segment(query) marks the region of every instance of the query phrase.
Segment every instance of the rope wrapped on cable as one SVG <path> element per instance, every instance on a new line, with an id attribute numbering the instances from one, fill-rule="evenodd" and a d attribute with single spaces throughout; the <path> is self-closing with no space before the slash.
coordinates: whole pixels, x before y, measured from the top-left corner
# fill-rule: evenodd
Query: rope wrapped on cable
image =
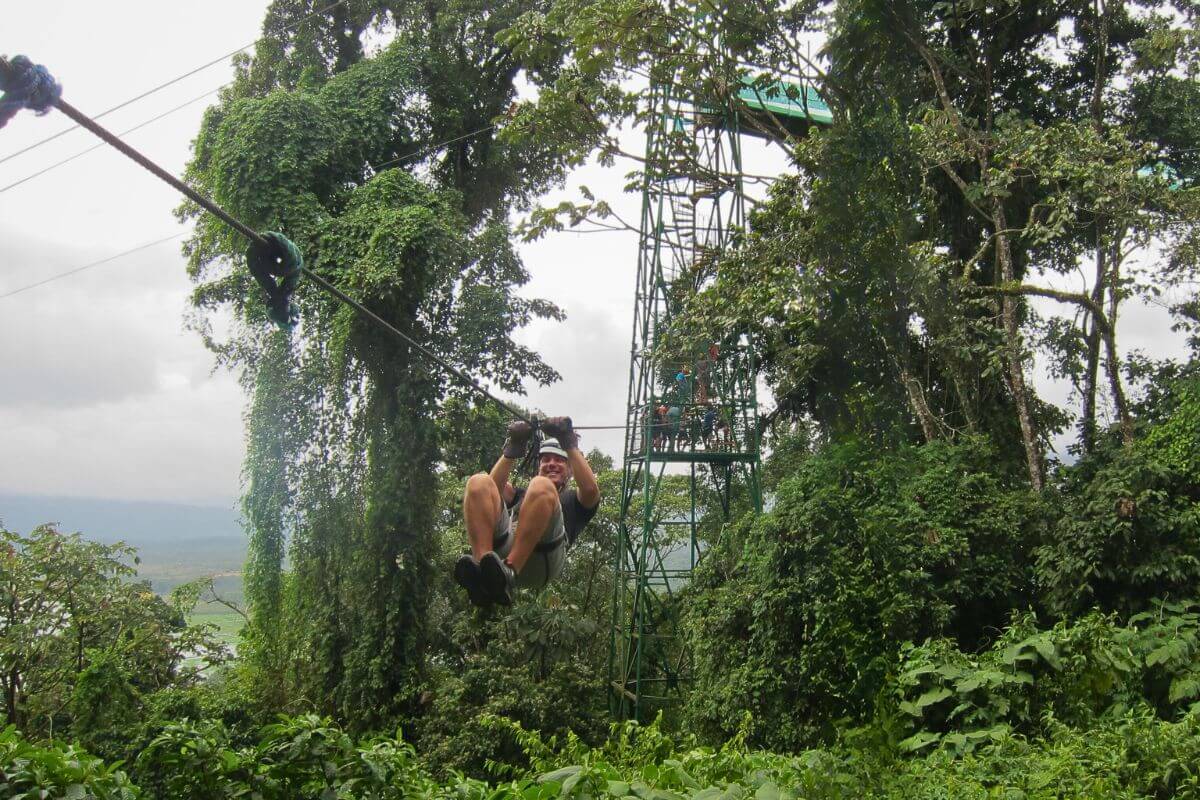
<path id="1" fill-rule="evenodd" d="M 0 128 L 4 127 L 19 111 L 27 109 L 32 110 L 41 115 L 48 113 L 60 99 L 62 92 L 62 87 L 50 74 L 44 66 L 35 64 L 28 58 L 19 54 L 7 63 L 7 68 L 0 68 L 0 121 Z"/>
<path id="2" fill-rule="evenodd" d="M 249 270 L 266 294 L 267 317 L 282 329 L 292 330 L 299 322 L 299 310 L 291 300 L 298 286 L 303 266 L 303 258 L 296 245 L 279 232 L 266 232 L 261 234 L 261 240 L 251 240 L 247 253 L 247 261 Z"/>

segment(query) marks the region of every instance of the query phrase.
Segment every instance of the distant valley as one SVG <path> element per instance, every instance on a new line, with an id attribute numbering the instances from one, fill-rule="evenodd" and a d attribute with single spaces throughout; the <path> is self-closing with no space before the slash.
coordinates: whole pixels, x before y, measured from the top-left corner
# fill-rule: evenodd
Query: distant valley
<path id="1" fill-rule="evenodd" d="M 216 575 L 215 587 L 221 596 L 241 604 L 243 596 L 241 573 L 246 556 L 246 537 L 241 527 L 238 512 L 231 508 L 165 503 L 31 495 L 0 492 L 0 526 L 25 535 L 42 523 L 53 523 L 64 533 L 79 532 L 86 538 L 107 543 L 122 541 L 137 549 L 141 562 L 138 566 L 139 577 L 150 580 L 154 591 L 164 595 L 180 584 L 207 575 Z"/>

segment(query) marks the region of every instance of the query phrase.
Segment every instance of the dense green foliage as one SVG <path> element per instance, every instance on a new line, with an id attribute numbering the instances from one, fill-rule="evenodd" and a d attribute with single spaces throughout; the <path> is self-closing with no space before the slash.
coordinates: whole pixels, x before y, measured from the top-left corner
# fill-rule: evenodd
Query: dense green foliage
<path id="1" fill-rule="evenodd" d="M 717 738 L 735 734 L 740 709 L 753 714 L 759 743 L 788 750 L 814 742 L 844 719 L 862 722 L 871 715 L 876 694 L 892 667 L 896 643 L 949 634 L 972 648 L 1028 597 L 1033 584 L 1030 544 L 1037 541 L 1043 511 L 1018 478 L 995 475 L 991 449 L 976 439 L 957 444 L 939 443 L 891 452 L 882 460 L 870 447 L 847 445 L 822 451 L 776 488 L 773 509 L 755 520 L 747 520 L 708 554 L 699 571 L 687 610 L 689 638 L 696 658 L 697 685 L 689 704 L 688 720 L 696 731 Z"/>
<path id="2" fill-rule="evenodd" d="M 1145 609 L 1155 597 L 1192 597 L 1200 580 L 1200 435 L 1196 378 L 1162 382 L 1160 397 L 1144 408 L 1144 417 L 1158 420 L 1133 447 L 1122 447 L 1110 441 L 1102 452 L 1061 471 L 1061 496 L 1065 504 L 1050 541 L 1038 552 L 1039 572 L 1050 595 L 1049 604 L 1057 613 L 1078 613 L 1094 606 L 1129 613 Z"/>
<path id="3" fill-rule="evenodd" d="M 167 605 L 134 581 L 128 553 L 43 529 L 26 539 L 5 532 L 0 579 L 0 680 L 9 728 L 0 735 L 0 787 L 35 797 L 514 798 L 1200 797 L 1200 366 L 1151 360 L 1121 347 L 1130 303 L 1152 300 L 1199 344 L 1200 223 L 1197 10 L 1187 3 L 956 4 L 843 1 L 730 5 L 648 0 L 410 3 L 274 1 L 263 41 L 201 127 L 188 179 L 255 227 L 287 231 L 314 270 L 455 365 L 508 392 L 558 376 L 514 337 L 532 319 L 562 317 L 552 303 L 528 298 L 509 218 L 592 153 L 609 162 L 621 155 L 617 124 L 662 124 L 646 98 L 646 80 L 667 80 L 741 112 L 746 127 L 786 148 L 791 166 L 772 183 L 728 252 L 696 264 L 665 343 L 747 334 L 778 405 L 767 418 L 766 512 L 724 522 L 711 505 L 698 532 L 706 557 L 677 603 L 686 640 L 638 642 L 678 660 L 690 677 L 677 707 L 653 725 L 608 724 L 607 669 L 622 475 L 602 453 L 590 452 L 606 503 L 572 551 L 563 576 L 510 609 L 475 610 L 450 575 L 466 539 L 460 506 L 464 478 L 493 464 L 509 418 L 466 392 L 433 365 L 305 283 L 298 329 L 276 331 L 241 264 L 243 243 L 219 222 L 200 215 L 189 249 L 197 327 L 222 364 L 238 371 L 248 394 L 244 511 L 251 544 L 246 574 L 249 620 L 235 662 L 200 683 L 182 662 L 208 641 L 181 621 L 192 587 Z M 790 127 L 741 106 L 730 87 L 804 76 L 832 107 L 829 127 Z M 531 237 L 589 217 L 611 219 L 606 203 L 585 191 L 587 202 L 531 211 Z M 1030 362 L 1035 353 L 1074 393 L 1057 407 L 1039 395 Z M 690 501 L 677 475 L 665 475 L 659 512 L 668 519 Z M 1050 437 L 1074 429 L 1070 464 L 1046 458 Z M 826 44 L 815 59 L 800 42 L 819 28 Z M 636 169 L 689 169 L 686 147 L 669 162 Z"/>
<path id="4" fill-rule="evenodd" d="M 253 747 L 232 748 L 219 725 L 176 724 L 155 741 L 133 768 L 134 775 L 152 782 L 138 785 L 121 770 L 108 768 L 85 754 L 62 746 L 32 747 L 11 729 L 0 733 L 0 781 L 18 798 L 122 800 L 162 795 L 147 787 L 162 787 L 171 796 L 209 800 L 248 796 L 283 800 L 421 798 L 453 800 L 547 800 L 554 798 L 637 798 L 641 800 L 840 800 L 852 798 L 924 798 L 1010 796 L 1041 800 L 1067 796 L 1097 798 L 1194 798 L 1200 796 L 1200 718 L 1193 714 L 1171 724 L 1140 711 L 1132 711 L 1082 730 L 1049 719 L 1046 737 L 1034 740 L 1002 733 L 965 756 L 947 750 L 899 760 L 882 751 L 845 747 L 786 755 L 747 749 L 739 738 L 718 749 L 697 746 L 693 739 L 667 737 L 656 727 L 614 726 L 608 741 L 593 750 L 572 739 L 558 745 L 497 719 L 486 724 L 490 732 L 508 731 L 527 752 L 527 766 L 512 780 L 487 783 L 459 776 L 439 780 L 430 774 L 410 746 L 398 737 L 386 736 L 355 741 L 327 720 L 311 716 L 284 719 L 264 729 L 262 740 Z"/>
<path id="5" fill-rule="evenodd" d="M 147 582 L 137 581 L 134 551 L 122 544 L 108 545 L 86 540 L 79 534 L 63 534 L 46 524 L 25 536 L 0 528 L 0 686 L 3 718 L 30 734 L 41 735 L 67 730 L 91 747 L 124 728 L 138 715 L 144 694 L 195 683 L 201 671 L 224 661 L 227 654 L 206 627 L 186 624 L 187 598 L 176 597 L 170 602 L 152 593 Z M 184 664 L 188 655 L 196 657 L 192 665 Z"/>
<path id="6" fill-rule="evenodd" d="M 23 738 L 14 727 L 10 726 L 0 732 L 0 784 L 9 800 L 34 800 L 66 798 L 79 798 L 83 800 L 134 800 L 143 796 L 139 788 L 130 781 L 126 773 L 115 767 L 108 767 L 95 757 L 75 747 L 69 746 L 35 746 Z"/>
<path id="7" fill-rule="evenodd" d="M 1149 612 L 1134 616 L 1125 627 L 1098 613 L 1042 630 L 1031 613 L 1018 618 L 989 649 L 975 656 L 962 652 L 947 640 L 930 641 L 920 646 L 905 646 L 885 707 L 898 712 L 911 736 L 898 743 L 908 753 L 941 743 L 953 752 L 962 753 L 1016 731 L 1029 735 L 1048 735 L 1057 724 L 1085 729 L 1148 701 L 1164 717 L 1171 718 L 1190 708 L 1200 711 L 1200 676 L 1195 659 L 1200 643 L 1196 603 L 1159 603 Z"/>
<path id="8" fill-rule="evenodd" d="M 832 740 L 844 726 L 868 724 L 891 706 L 880 694 L 894 675 L 920 675 L 921 658 L 946 661 L 937 683 L 914 682 L 954 708 L 940 732 L 997 724 L 1037 723 L 1050 710 L 1058 720 L 1090 721 L 1096 709 L 1118 704 L 1116 683 L 1122 683 L 1121 707 L 1147 701 L 1168 718 L 1187 697 L 1198 654 L 1190 640 L 1194 611 L 1162 603 L 1200 596 L 1199 476 L 1175 466 L 1200 443 L 1200 427 L 1178 424 L 1190 414 L 1195 379 L 1182 380 L 1163 392 L 1156 407 L 1146 406 L 1144 436 L 1130 449 L 1118 440 L 1065 469 L 1051 493 L 1034 495 L 1017 469 L 1002 471 L 987 441 L 976 438 L 879 451 L 863 443 L 828 446 L 798 462 L 788 449 L 780 454 L 793 464 L 774 490 L 774 508 L 756 519 L 745 519 L 711 551 L 699 571 L 687 607 L 688 638 L 696 658 L 696 690 L 689 697 L 687 719 L 694 731 L 717 740 L 734 734 L 739 710 L 753 714 L 755 743 L 790 750 Z M 1009 694 L 1028 685 L 1023 662 L 1044 651 L 1031 644 L 1045 636 L 1076 654 L 1045 659 L 1085 662 L 1111 676 L 1071 672 L 1055 677 L 1058 687 L 1017 703 Z M 1134 668 L 1135 658 L 1166 630 L 1178 640 L 1177 675 L 1152 677 Z M 1114 620 L 1085 615 L 1097 605 L 1133 627 L 1151 626 L 1148 640 L 1113 635 L 1093 652 L 1079 653 L 1080 641 Z M 1067 620 L 1039 634 L 1031 612 Z M 947 687 L 970 682 L 982 672 L 988 674 L 958 701 Z M 933 651 L 905 649 L 926 640 L 937 642 Z M 1054 693 L 1068 697 L 1067 708 L 1047 700 Z M 1088 695 L 1104 684 L 1104 702 Z M 1003 704 L 1003 714 L 986 704 Z"/>

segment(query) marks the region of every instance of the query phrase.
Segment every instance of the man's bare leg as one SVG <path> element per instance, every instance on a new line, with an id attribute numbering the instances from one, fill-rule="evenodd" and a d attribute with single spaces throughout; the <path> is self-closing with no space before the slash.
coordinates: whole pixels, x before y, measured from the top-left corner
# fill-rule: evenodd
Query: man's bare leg
<path id="1" fill-rule="evenodd" d="M 493 549 L 494 530 L 501 511 L 502 502 L 496 484 L 488 474 L 483 472 L 470 476 L 467 482 L 463 500 L 463 514 L 473 556 L 477 561 Z"/>
<path id="2" fill-rule="evenodd" d="M 521 504 L 513 546 L 506 560 L 515 572 L 519 573 L 526 563 L 543 535 L 559 500 L 557 486 L 547 478 L 539 476 L 531 480 Z"/>

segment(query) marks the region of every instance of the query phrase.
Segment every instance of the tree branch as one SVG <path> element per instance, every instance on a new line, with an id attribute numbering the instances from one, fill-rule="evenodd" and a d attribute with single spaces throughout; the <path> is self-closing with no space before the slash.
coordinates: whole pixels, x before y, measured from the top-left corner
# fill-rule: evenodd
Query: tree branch
<path id="1" fill-rule="evenodd" d="M 1010 296 L 1036 296 L 1045 297 L 1081 306 L 1091 312 L 1096 324 L 1102 332 L 1110 336 L 1114 333 L 1102 308 L 1088 296 L 1083 294 L 1068 292 L 1026 284 L 1005 284 L 997 286 L 976 286 L 971 288 L 977 291 L 988 294 L 996 294 Z"/>

